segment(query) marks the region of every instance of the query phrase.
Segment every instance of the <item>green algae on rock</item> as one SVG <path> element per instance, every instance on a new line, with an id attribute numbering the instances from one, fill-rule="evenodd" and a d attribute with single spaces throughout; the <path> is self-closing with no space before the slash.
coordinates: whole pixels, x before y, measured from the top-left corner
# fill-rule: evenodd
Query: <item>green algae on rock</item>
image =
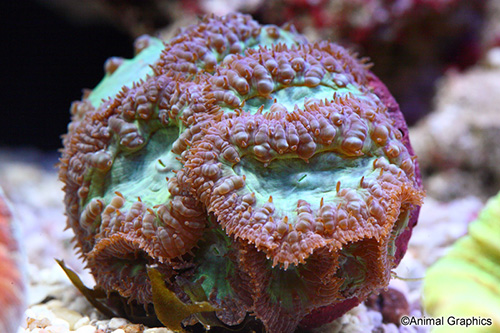
<path id="1" fill-rule="evenodd" d="M 491 198 L 477 219 L 469 225 L 469 234 L 458 240 L 447 254 L 430 267 L 425 276 L 423 300 L 424 310 L 434 317 L 474 318 L 483 322 L 477 322 L 467 328 L 463 325 L 434 327 L 436 332 L 453 332 L 466 331 L 473 327 L 475 332 L 498 332 L 500 328 L 500 246 L 498 240 L 500 236 L 500 193 Z M 492 320 L 488 325 L 487 319 Z"/>
<path id="2" fill-rule="evenodd" d="M 131 305 L 148 306 L 156 302 L 160 288 L 151 284 L 148 266 L 163 277 L 165 286 L 186 303 L 209 301 L 221 325 L 239 325 L 252 313 L 271 332 L 291 332 L 300 324 L 314 326 L 332 320 L 365 299 L 371 293 L 387 286 L 391 271 L 401 259 L 417 217 L 423 194 L 417 163 L 408 140 L 407 128 L 397 105 L 381 82 L 369 72 L 368 66 L 340 46 L 327 42 L 310 44 L 291 27 L 260 26 L 248 16 L 235 14 L 224 17 L 206 17 L 197 25 L 186 28 L 165 44 L 159 54 L 156 40 L 149 49 L 143 37 L 139 54 L 132 60 L 108 64 L 109 73 L 100 85 L 72 107 L 73 118 L 65 137 L 59 177 L 63 180 L 68 224 L 75 232 L 75 241 L 96 280 L 97 288 L 117 293 Z M 143 68 L 147 58 L 152 72 L 129 75 L 126 69 Z M 191 325 L 201 319 L 191 315 L 182 322 Z M 117 91 L 122 76 L 124 85 Z"/>

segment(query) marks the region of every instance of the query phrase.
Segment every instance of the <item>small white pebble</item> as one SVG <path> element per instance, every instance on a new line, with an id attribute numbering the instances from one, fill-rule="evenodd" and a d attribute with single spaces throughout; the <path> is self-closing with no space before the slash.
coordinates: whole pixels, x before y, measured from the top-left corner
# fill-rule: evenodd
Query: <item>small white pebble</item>
<path id="1" fill-rule="evenodd" d="M 68 298 L 70 298 L 72 302 L 68 302 L 67 307 L 72 310 L 76 311 L 80 313 L 85 313 L 93 311 L 93 309 L 95 313 L 95 310 L 86 299 L 82 296 L 75 293 L 71 294 L 72 293 L 68 293 Z"/>
<path id="2" fill-rule="evenodd" d="M 376 311 L 371 310 L 367 312 L 367 317 L 368 317 L 370 322 L 372 323 L 374 327 L 378 327 L 382 325 L 383 319 L 383 317 L 381 313 L 377 311 Z"/>
<path id="3" fill-rule="evenodd" d="M 114 333 L 124 333 L 126 332 L 122 329 L 117 329 L 112 332 Z"/>
<path id="4" fill-rule="evenodd" d="M 121 327 L 130 323 L 130 322 L 123 318 L 113 318 L 109 321 L 108 326 L 108 328 L 112 330 L 115 330 Z"/>
<path id="5" fill-rule="evenodd" d="M 100 320 L 96 322 L 95 325 L 98 328 L 96 329 L 101 329 L 105 331 L 106 331 L 107 327 L 108 329 L 109 320 Z"/>
<path id="6" fill-rule="evenodd" d="M 74 332 L 79 333 L 94 333 L 96 332 L 96 328 L 94 326 L 90 325 L 84 325 L 86 326 L 82 326 L 75 330 L 77 331 Z"/>
<path id="7" fill-rule="evenodd" d="M 46 303 L 45 304 L 46 307 L 50 309 L 59 308 L 63 307 L 64 305 L 61 301 L 57 299 L 53 299 Z"/>
<path id="8" fill-rule="evenodd" d="M 61 318 L 56 318 L 52 320 L 52 326 L 56 326 L 64 328 L 69 331 L 70 327 L 70 324 L 65 320 Z"/>
<path id="9" fill-rule="evenodd" d="M 69 327 L 67 327 L 59 325 L 50 325 L 52 326 L 47 326 L 45 329 L 46 332 L 51 333 L 66 333 L 70 332 Z"/>
<path id="10" fill-rule="evenodd" d="M 494 67 L 500 67 L 500 47 L 496 47 L 492 49 L 486 54 L 486 63 L 491 66 Z"/>
<path id="11" fill-rule="evenodd" d="M 398 327 L 394 324 L 393 323 L 389 323 L 384 325 L 384 333 L 399 333 L 399 331 Z"/>
<path id="12" fill-rule="evenodd" d="M 37 320 L 41 320 L 43 319 L 50 321 L 55 318 L 55 315 L 44 305 L 35 305 L 26 310 L 25 313 L 27 320 L 32 319 Z"/>
<path id="13" fill-rule="evenodd" d="M 87 316 L 80 318 L 74 325 L 74 329 L 76 330 L 81 327 L 86 326 L 90 323 L 90 318 Z"/>
<path id="14" fill-rule="evenodd" d="M 69 328 L 73 330 L 74 328 L 75 323 L 79 321 L 82 317 L 83 316 L 79 313 L 75 311 L 70 310 L 64 307 L 54 307 L 51 309 L 57 318 L 58 318 L 62 319 L 68 323 L 69 327 Z"/>
<path id="15" fill-rule="evenodd" d="M 162 327 L 160 328 L 150 328 L 146 329 L 143 333 L 174 333 L 170 329 Z"/>
<path id="16" fill-rule="evenodd" d="M 52 324 L 51 320 L 47 318 L 43 317 L 35 317 L 27 316 L 26 321 L 26 326 L 28 330 L 31 330 L 37 328 L 44 328 Z"/>
<path id="17" fill-rule="evenodd" d="M 90 317 L 91 321 L 97 322 L 101 317 L 101 315 L 96 311 L 94 311 L 90 313 Z"/>
<path id="18" fill-rule="evenodd" d="M 47 333 L 47 331 L 43 328 L 35 328 L 29 331 L 27 332 L 34 333 Z"/>

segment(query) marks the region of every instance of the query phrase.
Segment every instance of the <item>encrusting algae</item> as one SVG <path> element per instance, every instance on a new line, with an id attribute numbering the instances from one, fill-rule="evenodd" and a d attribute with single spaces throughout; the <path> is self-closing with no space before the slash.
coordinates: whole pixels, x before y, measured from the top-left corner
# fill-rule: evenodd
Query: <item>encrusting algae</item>
<path id="1" fill-rule="evenodd" d="M 96 288 L 121 298 L 125 307 L 142 308 L 144 317 L 157 317 L 164 325 L 176 329 L 199 322 L 228 327 L 244 323 L 248 313 L 262 322 L 268 332 L 291 332 L 298 326 L 313 327 L 329 322 L 367 298 L 369 294 L 387 286 L 392 270 L 403 256 L 422 201 L 423 194 L 418 166 L 408 139 L 408 131 L 399 107 L 383 84 L 368 70 L 369 66 L 338 45 L 329 42 L 309 43 L 291 27 L 260 26 L 247 15 L 234 14 L 223 17 L 206 17 L 197 25 L 187 27 L 166 43 L 151 37 L 141 37 L 136 44 L 138 53 L 133 60 L 108 60 L 106 77 L 97 88 L 72 105 L 72 121 L 65 136 L 60 168 L 69 226 L 75 231 L 75 242 L 97 282 Z M 177 317 L 162 309 L 162 295 L 176 294 Z"/>

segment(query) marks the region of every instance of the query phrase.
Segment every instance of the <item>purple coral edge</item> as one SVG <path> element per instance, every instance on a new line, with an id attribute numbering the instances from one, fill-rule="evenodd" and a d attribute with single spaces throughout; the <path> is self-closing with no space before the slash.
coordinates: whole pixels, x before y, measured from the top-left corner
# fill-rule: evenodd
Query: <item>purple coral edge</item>
<path id="1" fill-rule="evenodd" d="M 391 94 L 386 86 L 370 71 L 368 75 L 369 84 L 373 91 L 387 107 L 391 118 L 395 120 L 395 125 L 403 134 L 402 142 L 408 150 L 411 157 L 415 155 L 409 139 L 409 131 L 401 111 L 399 105 Z M 342 316 L 348 311 L 361 303 L 360 299 L 352 298 L 336 304 L 322 307 L 314 310 L 300 322 L 300 326 L 307 328 L 313 328 L 321 326 L 334 320 Z M 416 226 L 420 210 L 420 206 L 415 206 L 410 215 L 408 226 L 405 230 L 396 240 L 396 249 L 394 266 L 397 266 L 406 252 L 412 233 L 412 229 Z M 415 161 L 415 180 L 419 188 L 423 188 L 420 170 L 419 171 L 418 161 Z"/>
<path id="2" fill-rule="evenodd" d="M 387 107 L 391 117 L 396 121 L 395 125 L 403 134 L 402 142 L 409 152 L 410 156 L 414 156 L 415 154 L 409 139 L 409 131 L 398 103 L 390 93 L 388 89 L 371 71 L 368 76 L 369 84 L 375 93 Z M 415 206 L 410 215 L 408 226 L 402 234 L 397 238 L 396 242 L 395 265 L 397 266 L 406 252 L 409 240 L 412 234 L 412 229 L 417 225 L 420 210 L 420 206 Z M 422 189 L 423 188 L 421 175 L 417 159 L 415 162 L 415 180 L 418 187 Z"/>

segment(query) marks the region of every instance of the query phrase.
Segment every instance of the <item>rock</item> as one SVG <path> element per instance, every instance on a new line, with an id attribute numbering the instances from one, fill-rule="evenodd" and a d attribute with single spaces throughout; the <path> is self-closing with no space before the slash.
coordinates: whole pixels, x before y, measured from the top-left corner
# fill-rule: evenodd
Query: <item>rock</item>
<path id="1" fill-rule="evenodd" d="M 484 199 L 495 194 L 500 186 L 500 144 L 500 108 L 500 87 L 498 80 L 500 73 L 500 67 L 484 65 L 479 65 L 463 73 L 452 72 L 448 73 L 441 83 L 436 98 L 435 111 L 425 118 L 414 128 L 410 130 L 413 146 L 419 159 L 420 166 L 427 180 L 424 184 L 429 194 L 437 199 L 446 200 L 473 195 Z M 498 49 L 492 49 L 486 58 L 490 64 L 494 63 Z"/>

